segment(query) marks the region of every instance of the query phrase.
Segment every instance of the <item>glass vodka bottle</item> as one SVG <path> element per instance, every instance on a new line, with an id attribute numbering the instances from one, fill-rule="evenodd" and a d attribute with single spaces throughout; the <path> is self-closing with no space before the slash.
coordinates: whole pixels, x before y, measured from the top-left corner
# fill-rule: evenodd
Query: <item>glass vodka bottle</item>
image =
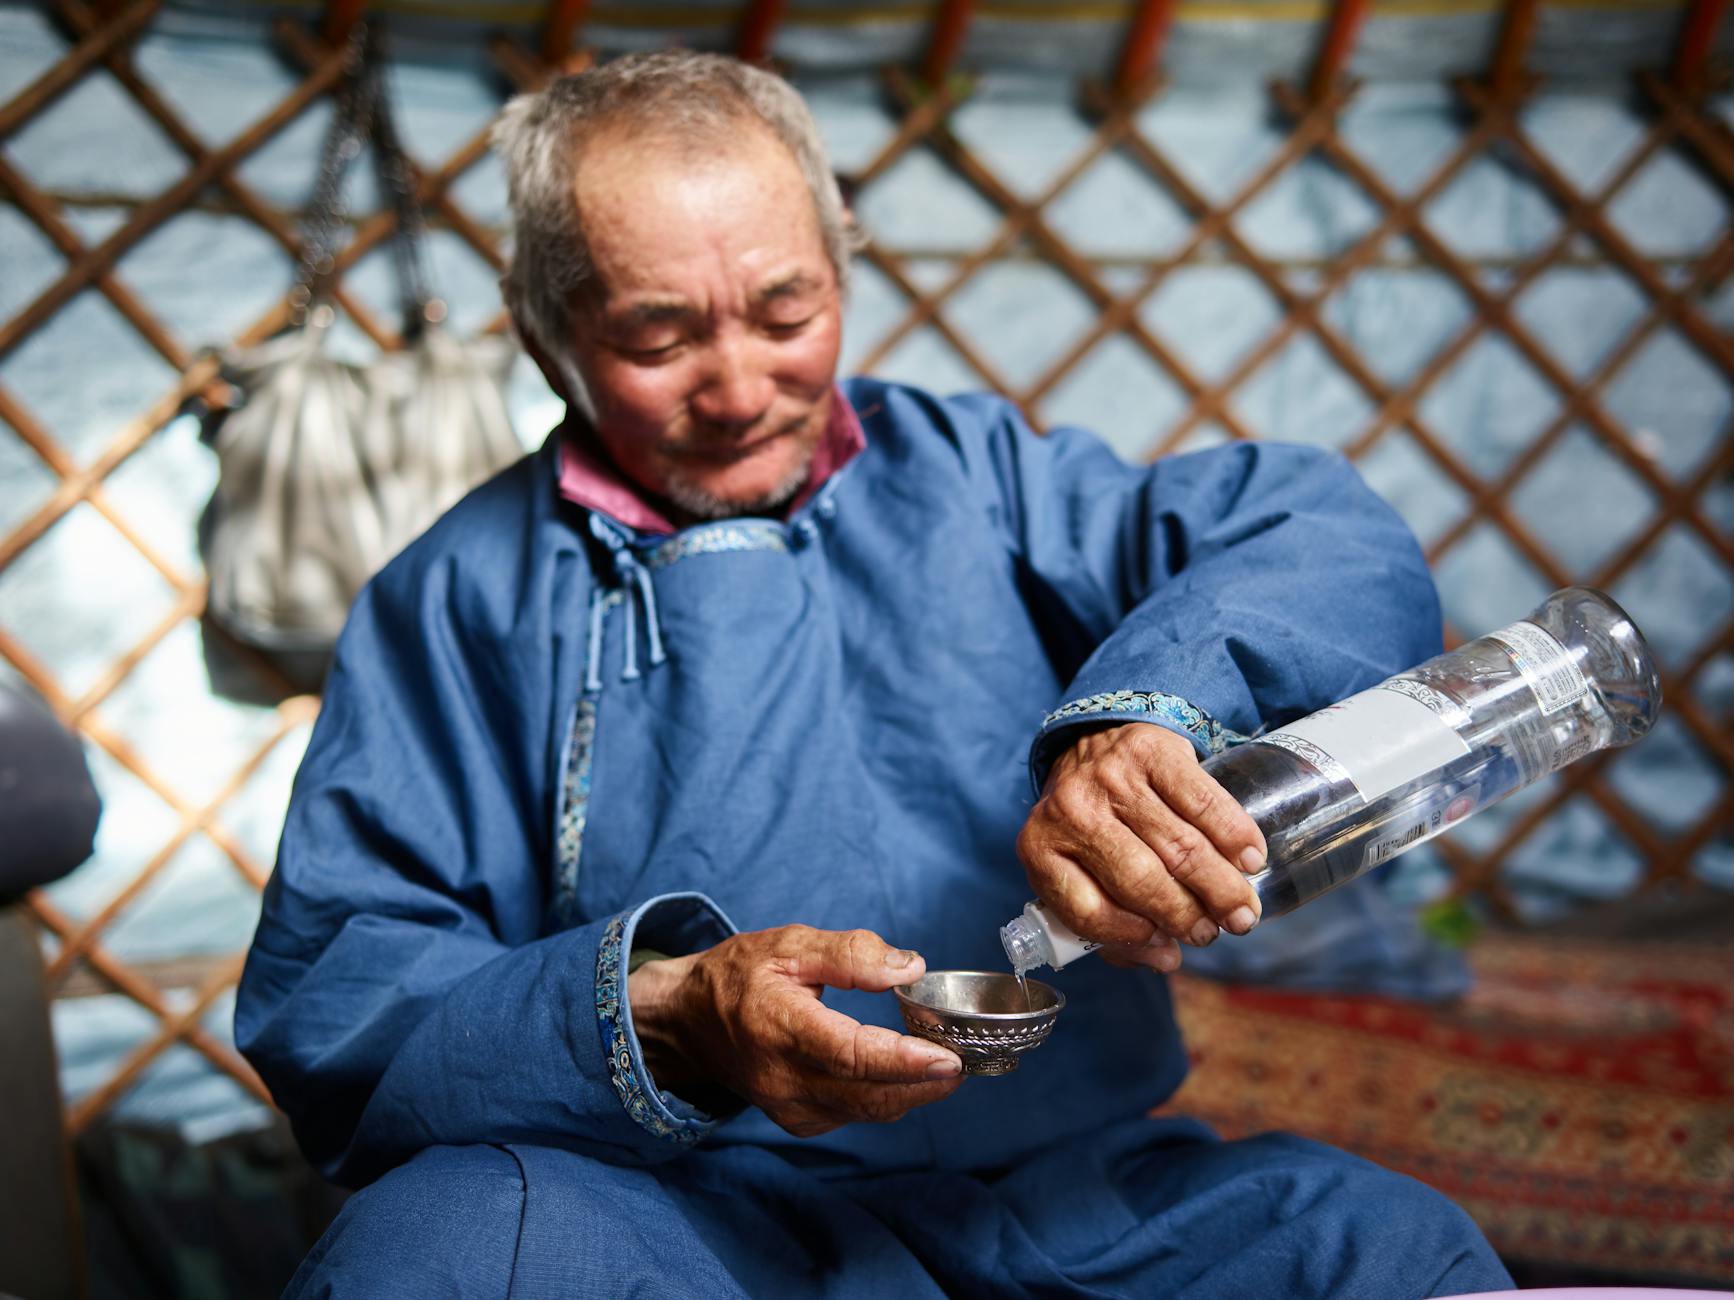
<path id="1" fill-rule="evenodd" d="M 1523 621 L 1465 644 L 1328 708 L 1208 759 L 1203 767 L 1245 807 L 1267 839 L 1267 868 L 1251 878 L 1267 922 L 1399 855 L 1535 781 L 1594 752 L 1631 743 L 1651 729 L 1661 705 L 1661 686 L 1653 658 L 1639 630 L 1613 600 L 1589 588 L 1571 587 L 1554 593 Z M 1015 970 L 1063 966 L 1097 946 L 1075 935 L 1035 901 L 1001 930 L 1002 943 Z"/>

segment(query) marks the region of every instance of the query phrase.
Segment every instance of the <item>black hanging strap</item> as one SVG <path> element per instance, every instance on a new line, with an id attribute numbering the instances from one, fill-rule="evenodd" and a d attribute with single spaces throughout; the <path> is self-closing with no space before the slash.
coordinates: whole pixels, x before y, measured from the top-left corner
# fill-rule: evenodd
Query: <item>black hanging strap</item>
<path id="1" fill-rule="evenodd" d="M 345 76 L 336 98 L 336 109 L 323 146 L 319 173 L 304 227 L 305 239 L 292 298 L 294 323 L 300 325 L 329 302 L 341 230 L 347 225 L 342 183 L 352 162 L 371 142 L 376 181 L 382 199 L 390 204 L 398 223 L 390 241 L 404 335 L 412 339 L 428 320 L 431 299 L 423 252 L 425 226 L 407 155 L 401 144 L 390 99 L 383 31 L 377 22 L 357 24 L 347 41 Z"/>

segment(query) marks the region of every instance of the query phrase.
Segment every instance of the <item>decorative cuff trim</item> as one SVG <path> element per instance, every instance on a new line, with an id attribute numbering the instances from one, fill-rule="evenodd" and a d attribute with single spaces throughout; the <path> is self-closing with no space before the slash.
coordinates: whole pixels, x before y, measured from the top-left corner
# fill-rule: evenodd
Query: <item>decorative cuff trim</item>
<path id="1" fill-rule="evenodd" d="M 628 989 L 628 957 L 639 923 L 654 907 L 685 903 L 691 920 L 714 930 L 718 939 L 734 932 L 734 927 L 706 898 L 693 894 L 663 896 L 612 918 L 605 927 L 596 958 L 596 1009 L 613 1086 L 628 1115 L 652 1136 L 684 1146 L 695 1145 L 720 1122 L 678 1098 L 657 1088 L 644 1060 L 632 1025 Z"/>
<path id="2" fill-rule="evenodd" d="M 1092 695 L 1066 703 L 1045 718 L 1032 755 L 1031 771 L 1034 788 L 1040 794 L 1048 738 L 1057 729 L 1073 725 L 1142 721 L 1166 726 L 1189 737 L 1207 757 L 1248 741 L 1249 737 L 1222 724 L 1204 710 L 1179 696 L 1162 692 L 1117 691 Z"/>

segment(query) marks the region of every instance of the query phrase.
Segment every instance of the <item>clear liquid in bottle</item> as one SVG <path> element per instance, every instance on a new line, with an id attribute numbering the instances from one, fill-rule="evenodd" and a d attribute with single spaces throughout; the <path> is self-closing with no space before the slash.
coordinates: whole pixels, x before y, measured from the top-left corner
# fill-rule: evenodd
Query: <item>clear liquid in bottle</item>
<path id="1" fill-rule="evenodd" d="M 1251 879 L 1267 922 L 1429 840 L 1517 790 L 1594 752 L 1631 743 L 1651 729 L 1661 705 L 1661 689 L 1653 658 L 1635 624 L 1609 597 L 1576 586 L 1554 593 L 1526 619 L 1438 656 L 1373 688 L 1205 761 L 1204 768 L 1244 806 L 1266 837 L 1268 866 Z M 1001 930 L 1002 943 L 1017 972 L 1045 964 L 1058 968 L 1093 949 L 1034 902 Z"/>

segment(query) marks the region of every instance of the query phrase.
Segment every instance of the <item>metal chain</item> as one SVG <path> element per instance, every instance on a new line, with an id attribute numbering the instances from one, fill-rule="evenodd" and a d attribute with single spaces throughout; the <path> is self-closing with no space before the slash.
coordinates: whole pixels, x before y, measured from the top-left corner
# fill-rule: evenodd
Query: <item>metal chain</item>
<path id="1" fill-rule="evenodd" d="M 396 215 L 397 225 L 390 242 L 405 337 L 409 339 L 444 312 L 430 294 L 423 250 L 425 226 L 408 162 L 391 109 L 382 30 L 377 23 L 363 23 L 352 32 L 346 50 L 344 81 L 336 97 L 336 108 L 324 142 L 319 172 L 304 228 L 303 252 L 291 298 L 291 322 L 298 327 L 330 310 L 328 300 L 335 271 L 340 231 L 345 230 L 347 213 L 342 187 L 348 168 L 371 141 L 377 187 Z"/>
<path id="2" fill-rule="evenodd" d="M 393 206 L 398 224 L 391 243 L 405 337 L 413 338 L 430 319 L 430 309 L 434 304 L 429 287 L 424 255 L 425 221 L 415 191 L 411 168 L 398 131 L 390 93 L 389 70 L 383 26 L 369 23 L 364 46 L 365 76 L 369 82 L 373 155 L 376 180 L 382 196 Z"/>
<path id="3" fill-rule="evenodd" d="M 318 307 L 324 307 L 335 266 L 338 236 L 346 215 L 342 186 L 347 169 L 362 147 L 366 133 L 365 89 L 361 76 L 364 55 L 361 31 L 351 34 L 346 51 L 344 78 L 335 99 L 334 113 L 323 143 L 320 166 L 304 226 L 304 241 L 295 286 L 291 294 L 291 322 L 299 328 Z"/>

